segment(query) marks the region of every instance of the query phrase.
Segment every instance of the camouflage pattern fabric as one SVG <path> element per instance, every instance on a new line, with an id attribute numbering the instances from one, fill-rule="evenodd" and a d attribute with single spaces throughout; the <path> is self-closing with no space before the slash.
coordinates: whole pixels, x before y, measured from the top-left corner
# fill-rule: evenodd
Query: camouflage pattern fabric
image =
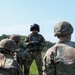
<path id="1" fill-rule="evenodd" d="M 41 52 L 27 52 L 27 55 L 25 55 L 26 59 L 25 60 L 24 66 L 25 70 L 24 73 L 25 71 L 25 75 L 29 75 L 29 70 L 32 63 L 35 58 L 35 60 L 39 73 L 39 75 L 42 75 L 42 64 L 43 66 L 42 59 Z"/>
<path id="2" fill-rule="evenodd" d="M 75 42 L 69 41 L 64 41 L 66 42 L 61 42 L 60 44 L 60 42 L 55 45 L 49 49 L 48 50 L 45 55 L 44 59 L 46 59 L 45 62 L 45 64 L 46 70 L 44 75 L 46 74 L 47 75 L 75 75 Z M 54 63 L 51 62 L 51 55 L 53 51 L 55 55 L 54 58 Z M 54 66 L 55 64 L 55 68 Z M 56 68 L 56 72 L 55 70 Z"/>
<path id="3" fill-rule="evenodd" d="M 32 41 L 37 41 L 41 43 L 41 46 L 38 47 L 41 49 L 37 49 L 32 51 L 28 51 L 26 56 L 24 57 L 26 57 L 25 61 L 24 65 L 25 63 L 25 74 L 23 75 L 29 75 L 29 70 L 32 63 L 35 58 L 35 61 L 38 69 L 39 75 L 42 75 L 42 65 L 43 65 L 41 52 L 43 48 L 45 45 L 45 41 L 44 37 L 40 34 L 36 33 L 38 34 L 34 34 L 32 33 L 25 39 L 24 44 L 25 47 L 27 42 L 28 43 Z"/>
<path id="4" fill-rule="evenodd" d="M 3 68 L 0 68 L 0 75 L 23 75 L 22 71 L 20 67 L 17 63 L 18 62 L 14 61 L 11 55 L 4 53 L 6 54 L 4 54 L 6 58 L 5 65 Z"/>
<path id="5" fill-rule="evenodd" d="M 13 40 L 9 39 L 4 39 L 0 41 L 0 46 L 1 52 L 4 56 L 6 58 L 1 58 L 0 56 L 1 61 L 0 62 L 0 75 L 23 75 L 22 71 L 19 65 L 18 64 L 13 58 L 14 53 L 16 49 L 17 49 L 16 44 Z"/>
<path id="6" fill-rule="evenodd" d="M 1 40 L 0 43 L 0 48 L 2 48 L 6 49 L 10 51 L 15 51 L 15 50 L 17 47 L 14 41 L 10 39 L 6 39 L 8 38 Z M 10 44 L 10 45 L 9 46 L 9 44 Z"/>
<path id="7" fill-rule="evenodd" d="M 19 47 L 16 51 L 16 60 L 22 68 L 22 65 L 24 65 L 24 61 L 25 57 L 22 56 L 25 55 L 24 51 L 25 50 Z"/>
<path id="8" fill-rule="evenodd" d="M 73 33 L 73 29 L 72 25 L 68 22 L 64 21 L 57 23 L 54 28 L 54 34 L 55 36 L 62 35 L 72 34 Z"/>

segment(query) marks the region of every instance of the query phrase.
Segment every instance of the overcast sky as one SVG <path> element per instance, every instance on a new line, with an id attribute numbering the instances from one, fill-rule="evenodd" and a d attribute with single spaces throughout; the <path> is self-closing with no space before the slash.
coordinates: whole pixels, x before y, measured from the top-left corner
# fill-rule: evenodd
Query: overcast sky
<path id="1" fill-rule="evenodd" d="M 30 25 L 34 24 L 35 23 L 39 24 L 40 26 L 40 34 L 42 34 L 45 38 L 47 41 L 56 42 L 59 40 L 55 37 L 54 36 L 54 25 L 60 21 L 67 21 L 71 23 L 74 28 L 75 28 L 75 0 L 0 0 L 0 35 L 5 34 L 9 35 L 16 34 L 25 35 L 25 36 L 29 34 L 30 34 Z M 75 41 L 75 30 L 72 36 L 72 41 Z"/>

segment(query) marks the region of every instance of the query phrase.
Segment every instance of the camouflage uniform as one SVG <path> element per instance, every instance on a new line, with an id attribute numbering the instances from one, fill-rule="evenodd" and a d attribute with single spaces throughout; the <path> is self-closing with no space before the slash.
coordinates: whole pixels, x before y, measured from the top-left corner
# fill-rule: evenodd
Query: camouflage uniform
<path id="1" fill-rule="evenodd" d="M 15 42 L 13 40 L 7 39 L 3 39 L 3 41 L 2 39 L 0 43 L 1 53 L 3 53 L 4 54 L 6 58 L 4 64 L 4 66 L 1 66 L 0 64 L 0 75 L 23 75 L 22 71 L 20 67 L 17 63 L 13 58 L 13 55 L 17 47 L 16 46 Z M 1 60 L 0 62 L 2 62 Z"/>
<path id="2" fill-rule="evenodd" d="M 17 46 L 16 52 L 14 58 L 19 64 L 22 68 L 22 65 L 25 65 L 23 64 L 24 62 L 23 58 L 22 60 L 24 53 L 24 49 L 23 49 L 19 47 L 20 45 L 20 43 L 21 39 L 19 35 L 14 34 L 10 36 L 10 39 L 14 40 Z"/>
<path id="3" fill-rule="evenodd" d="M 55 24 L 54 32 L 56 37 L 57 35 L 58 39 L 61 35 L 62 39 L 65 35 L 67 38 L 67 39 L 63 41 L 64 40 L 59 40 L 59 42 L 57 43 L 52 47 L 48 49 L 46 53 L 44 58 L 45 62 L 45 72 L 47 72 L 43 75 L 47 74 L 45 75 L 75 75 L 75 42 L 73 42 L 71 41 L 71 37 L 68 38 L 67 36 L 70 36 L 73 32 L 73 28 L 70 23 L 66 22 L 61 22 L 56 25 Z"/>
<path id="4" fill-rule="evenodd" d="M 19 47 L 16 51 L 16 56 L 17 62 L 20 64 L 21 68 L 23 64 L 24 66 L 24 59 L 26 58 L 22 57 L 25 55 L 24 49 L 23 49 Z"/>
<path id="5" fill-rule="evenodd" d="M 44 37 L 41 34 L 38 34 L 39 31 L 39 25 L 35 24 L 31 26 L 30 31 L 32 31 L 32 33 L 25 39 L 24 44 L 25 47 L 27 47 L 27 50 L 26 50 L 27 52 L 26 52 L 27 56 L 25 56 L 27 58 L 25 59 L 25 75 L 29 75 L 29 69 L 30 69 L 30 67 L 34 59 L 34 58 L 38 69 L 39 75 L 42 75 L 42 65 L 44 64 L 42 63 L 42 54 L 41 54 L 41 51 L 42 51 L 43 47 L 45 46 L 45 40 Z M 36 41 L 40 43 L 39 47 L 37 49 L 35 45 L 37 43 L 35 43 Z M 29 48 L 29 47 L 27 47 L 29 43 L 33 43 L 31 45 L 34 44 L 32 47 Z M 34 33 L 33 30 L 36 30 L 36 32 Z M 30 51 L 28 51 L 29 49 Z M 35 43 L 35 44 L 34 44 Z M 34 47 L 33 47 L 34 46 Z M 35 47 L 35 48 L 34 48 Z"/>

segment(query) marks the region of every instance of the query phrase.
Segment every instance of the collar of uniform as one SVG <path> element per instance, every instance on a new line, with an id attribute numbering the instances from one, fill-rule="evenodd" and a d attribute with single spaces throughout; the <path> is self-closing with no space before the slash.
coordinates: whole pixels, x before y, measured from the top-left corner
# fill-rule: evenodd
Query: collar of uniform
<path id="1" fill-rule="evenodd" d="M 34 35 L 35 36 L 39 34 L 37 33 L 33 33 L 30 35 Z"/>
<path id="2" fill-rule="evenodd" d="M 63 43 L 68 42 L 71 40 L 69 39 L 63 41 L 61 40 L 59 40 L 59 43 Z"/>

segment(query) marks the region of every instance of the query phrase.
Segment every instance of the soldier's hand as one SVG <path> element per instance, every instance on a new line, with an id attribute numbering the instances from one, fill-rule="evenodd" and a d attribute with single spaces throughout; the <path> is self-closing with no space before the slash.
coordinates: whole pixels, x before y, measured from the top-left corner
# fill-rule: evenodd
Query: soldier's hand
<path id="1" fill-rule="evenodd" d="M 38 43 L 38 41 L 31 41 L 30 43 L 35 44 L 33 43 Z"/>
<path id="2" fill-rule="evenodd" d="M 5 58 L 4 54 L 0 53 L 0 67 L 4 67 L 5 66 L 5 62 L 6 56 Z"/>
<path id="3" fill-rule="evenodd" d="M 37 48 L 40 50 L 42 50 L 44 48 L 41 46 Z"/>
<path id="4" fill-rule="evenodd" d="M 35 44 L 40 42 L 37 41 L 31 41 L 26 45 L 30 45 Z"/>

